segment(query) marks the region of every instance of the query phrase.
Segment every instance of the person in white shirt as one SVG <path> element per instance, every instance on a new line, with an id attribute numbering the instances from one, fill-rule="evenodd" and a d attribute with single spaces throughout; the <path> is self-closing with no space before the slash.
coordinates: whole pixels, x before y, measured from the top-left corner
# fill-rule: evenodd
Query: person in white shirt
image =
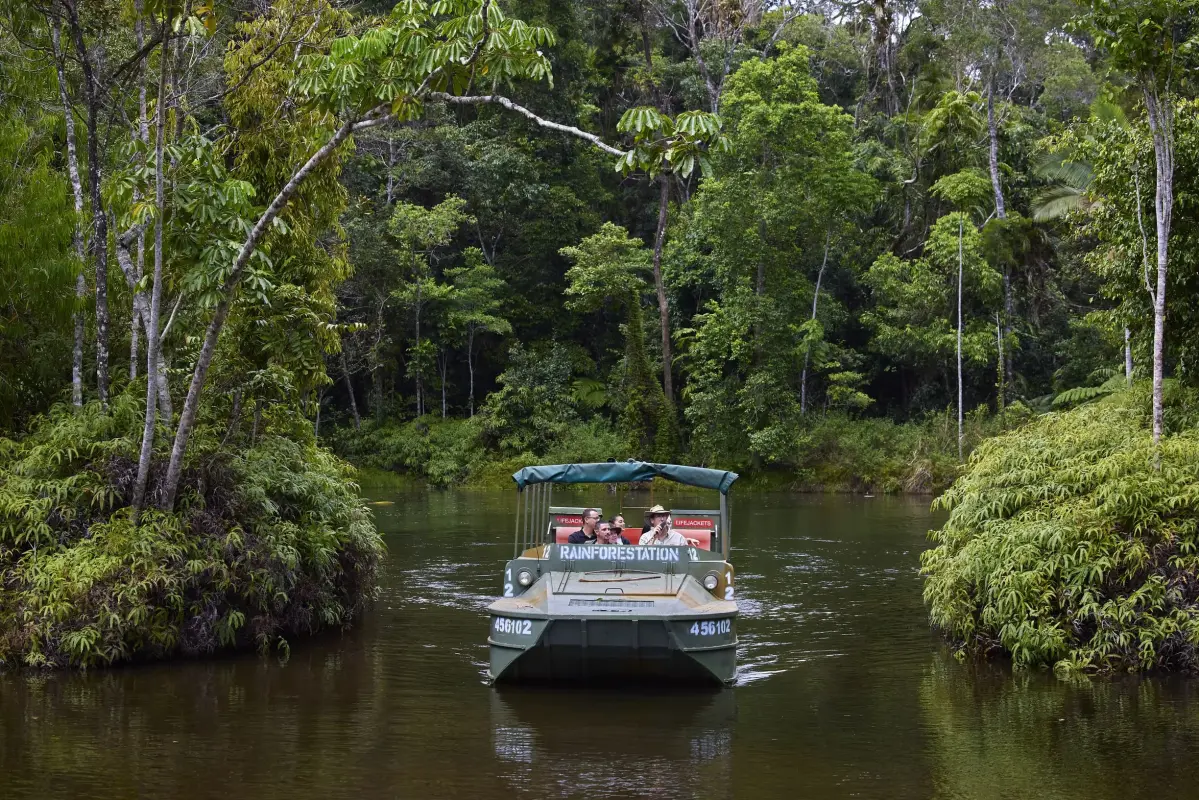
<path id="1" fill-rule="evenodd" d="M 640 546 L 685 546 L 699 544 L 694 540 L 689 540 L 676 531 L 671 530 L 671 519 L 669 513 L 662 506 L 658 505 L 650 509 L 647 529 L 642 535 L 639 541 Z"/>

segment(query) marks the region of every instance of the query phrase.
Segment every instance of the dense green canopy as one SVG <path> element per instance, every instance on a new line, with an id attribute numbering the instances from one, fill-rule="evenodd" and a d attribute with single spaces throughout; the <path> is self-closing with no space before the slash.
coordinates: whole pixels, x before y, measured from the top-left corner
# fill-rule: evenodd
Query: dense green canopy
<path id="1" fill-rule="evenodd" d="M 529 484 L 548 483 L 614 483 L 647 481 L 657 477 L 692 486 L 717 490 L 726 495 L 733 484 L 739 477 L 737 473 L 723 470 L 636 461 L 609 462 L 536 466 L 525 467 L 512 475 L 513 479 L 521 491 Z"/>

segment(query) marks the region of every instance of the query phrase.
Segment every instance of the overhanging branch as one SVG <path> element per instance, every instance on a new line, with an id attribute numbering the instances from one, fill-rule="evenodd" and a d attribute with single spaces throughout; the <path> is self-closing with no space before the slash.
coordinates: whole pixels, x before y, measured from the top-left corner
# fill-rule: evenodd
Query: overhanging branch
<path id="1" fill-rule="evenodd" d="M 522 115 L 541 127 L 571 135 L 589 142 L 602 151 L 613 156 L 623 156 L 625 152 L 608 144 L 598 136 L 575 127 L 544 119 L 528 109 L 503 96 L 495 95 L 469 96 L 458 96 L 442 92 L 430 92 L 427 97 L 448 103 L 459 105 L 478 105 L 493 104 Z"/>

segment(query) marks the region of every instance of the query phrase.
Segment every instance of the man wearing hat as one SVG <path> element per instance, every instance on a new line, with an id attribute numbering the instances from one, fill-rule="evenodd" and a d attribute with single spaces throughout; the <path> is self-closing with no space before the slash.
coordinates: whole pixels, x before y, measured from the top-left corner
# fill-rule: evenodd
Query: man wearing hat
<path id="1" fill-rule="evenodd" d="M 688 546 L 691 542 L 676 531 L 671 530 L 669 513 L 662 505 L 655 505 L 646 514 L 647 524 L 639 541 L 640 546 Z"/>

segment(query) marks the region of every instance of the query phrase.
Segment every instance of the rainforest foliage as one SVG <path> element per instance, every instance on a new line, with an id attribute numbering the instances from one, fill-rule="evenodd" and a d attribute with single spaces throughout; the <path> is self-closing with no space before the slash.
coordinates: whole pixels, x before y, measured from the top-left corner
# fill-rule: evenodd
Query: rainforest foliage
<path id="1" fill-rule="evenodd" d="M 934 492 L 962 478 L 942 501 L 954 511 L 926 565 L 934 619 L 965 651 L 1013 653 L 1017 661 L 1096 669 L 1192 666 L 1187 532 L 1189 393 L 1197 372 L 1195 0 L 840 0 L 825 2 L 391 0 L 0 0 L 0 491 L 3 660 L 82 664 L 277 640 L 286 633 L 345 623 L 368 597 L 379 544 L 328 447 L 358 464 L 412 473 L 435 485 L 494 481 L 525 461 L 641 457 L 738 468 L 761 482 L 807 488 Z"/>
<path id="2" fill-rule="evenodd" d="M 135 523 L 129 503 L 135 478 L 143 407 L 132 396 L 121 394 L 105 410 L 94 400 L 76 412 L 60 405 L 19 442 L 0 440 L 0 567 L 0 666 L 94 666 L 135 659 L 205 654 L 227 647 L 287 648 L 289 637 L 348 624 L 373 596 L 381 543 L 346 464 L 316 445 L 309 423 L 279 407 L 255 439 L 232 448 L 205 425 L 194 445 L 198 457 L 186 473 L 178 507 L 173 512 L 147 511 Z"/>
<path id="3" fill-rule="evenodd" d="M 700 0 L 645 0 L 637 4 L 454 1 L 429 5 L 286 0 L 265 4 L 97 0 L 6 2 L 0 129 L 4 191 L 0 259 L 0 425 L 18 436 L 53 404 L 142 393 L 149 407 L 133 504 L 171 506 L 197 422 L 219 405 L 231 425 L 281 403 L 297 408 L 347 456 L 403 434 L 454 430 L 462 458 L 392 460 L 437 484 L 480 479 L 489 464 L 571 450 L 569 440 L 599 431 L 606 446 L 590 456 L 671 458 L 775 474 L 803 487 L 936 490 L 949 484 L 973 444 L 1034 412 L 1098 396 L 1127 363 L 1149 380 L 1158 338 L 1168 374 L 1188 372 L 1188 228 L 1182 213 L 1169 232 L 1179 268 L 1167 274 L 1165 298 L 1181 292 L 1171 325 L 1157 338 L 1145 273 L 1156 247 L 1156 130 L 1168 133 L 1174 194 L 1181 210 L 1188 201 L 1191 109 L 1185 3 L 1144 3 L 1141 16 L 1178 45 L 1172 82 L 1152 83 L 1165 67 L 1132 45 L 1119 7 L 1054 0 L 714 4 Z M 159 496 L 146 497 L 156 435 L 172 440 Z M 869 431 L 896 429 L 881 466 Z M 825 470 L 831 439 L 841 442 L 837 468 Z"/>
<path id="4" fill-rule="evenodd" d="M 987 440 L 974 452 L 969 472 L 936 502 L 951 512 L 947 525 L 933 535 L 939 546 L 923 555 L 928 580 L 925 591 L 934 624 L 942 628 L 963 653 L 1007 652 L 1020 667 L 1046 665 L 1067 671 L 1149 670 L 1159 668 L 1199 672 L 1199 430 L 1194 393 L 1174 387 L 1165 407 L 1179 429 L 1155 447 L 1151 437 L 1150 398 L 1138 390 L 1070 411 L 1046 415 L 1011 433 Z"/>

